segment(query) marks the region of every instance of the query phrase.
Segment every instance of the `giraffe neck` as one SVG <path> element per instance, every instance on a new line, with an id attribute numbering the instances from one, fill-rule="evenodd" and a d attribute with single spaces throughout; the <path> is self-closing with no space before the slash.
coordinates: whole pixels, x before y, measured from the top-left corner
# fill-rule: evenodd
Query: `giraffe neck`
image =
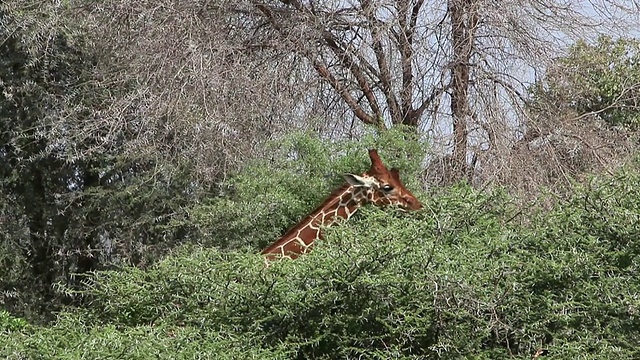
<path id="1" fill-rule="evenodd" d="M 346 184 L 335 191 L 314 211 L 306 217 L 298 224 L 290 229 L 280 238 L 262 252 L 269 258 L 277 256 L 287 257 L 293 259 L 309 251 L 316 239 L 321 238 L 320 226 L 333 224 L 338 218 L 348 219 L 363 205 L 368 201 L 368 195 L 364 189 L 358 188 Z"/>

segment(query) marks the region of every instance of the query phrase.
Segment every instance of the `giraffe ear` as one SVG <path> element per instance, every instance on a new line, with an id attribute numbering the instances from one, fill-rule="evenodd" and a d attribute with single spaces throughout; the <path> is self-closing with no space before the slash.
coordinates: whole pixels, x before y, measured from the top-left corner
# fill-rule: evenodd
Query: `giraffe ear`
<path id="1" fill-rule="evenodd" d="M 351 185 L 353 186 L 360 187 L 370 187 L 374 184 L 372 179 L 363 177 L 358 175 L 346 173 L 347 174 L 343 174 L 344 179 Z"/>

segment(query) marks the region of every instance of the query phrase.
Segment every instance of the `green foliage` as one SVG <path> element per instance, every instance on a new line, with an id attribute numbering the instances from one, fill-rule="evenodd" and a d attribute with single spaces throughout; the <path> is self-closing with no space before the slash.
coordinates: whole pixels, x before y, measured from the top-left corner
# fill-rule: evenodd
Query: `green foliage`
<path id="1" fill-rule="evenodd" d="M 87 327 L 80 316 L 67 314 L 50 327 L 33 327 L 4 334 L 0 339 L 0 356 L 4 359 L 88 359 L 177 359 L 287 359 L 285 349 L 270 350 L 261 348 L 258 339 L 228 333 L 207 331 L 199 328 L 180 326 L 141 326 L 121 328 L 111 325 Z"/>
<path id="2" fill-rule="evenodd" d="M 96 66 L 98 60 L 95 49 L 87 44 L 70 4 L 38 3 L 12 0 L 1 3 L 0 45 L 0 224 L 0 305 L 31 320 L 44 321 L 62 304 L 78 300 L 62 297 L 54 291 L 54 284 L 77 285 L 74 274 L 108 267 L 118 263 L 144 265 L 179 242 L 193 236 L 194 230 L 184 210 L 202 191 L 201 184 L 194 184 L 191 165 L 188 160 L 178 163 L 166 161 L 158 155 L 124 153 L 122 143 L 135 140 L 140 122 L 135 119 L 110 124 L 100 117 L 105 107 L 110 106 L 113 94 L 124 90 L 105 83 Z"/>
<path id="3" fill-rule="evenodd" d="M 636 130 L 640 124 L 640 114 L 638 110 L 640 95 L 640 41 L 635 39 L 628 39 L 622 38 L 615 40 L 607 36 L 601 36 L 594 45 L 581 41 L 571 47 L 567 56 L 559 58 L 554 66 L 549 69 L 545 79 L 534 88 L 534 93 L 537 100 L 551 101 L 557 106 L 563 108 L 568 107 L 580 113 L 594 113 L 611 125 L 623 126 Z"/>
<path id="4" fill-rule="evenodd" d="M 521 326 L 552 338 L 557 346 L 562 345 L 562 350 L 565 358 L 599 358 L 617 356 L 630 359 L 638 357 L 639 334 L 634 330 L 640 325 L 637 310 L 639 303 L 640 284 L 636 280 L 640 262 L 638 246 L 634 243 L 640 234 L 640 192 L 638 188 L 640 181 L 638 174 L 626 174 L 622 173 L 613 178 L 596 180 L 551 214 L 540 214 L 522 238 L 522 244 L 518 250 L 520 258 L 528 260 L 525 286 L 522 290 L 536 295 L 530 302 L 523 302 L 524 297 L 513 303 L 514 307 L 510 312 L 514 313 L 526 305 L 530 312 L 523 315 Z"/>
<path id="5" fill-rule="evenodd" d="M 18 331 L 27 327 L 28 323 L 24 319 L 18 318 L 12 316 L 7 312 L 3 310 L 0 310 L 0 333 L 6 333 L 14 331 Z"/>
<path id="6" fill-rule="evenodd" d="M 77 167 L 64 162 L 58 155 L 65 146 L 47 138 L 47 132 L 52 131 L 52 120 L 70 115 L 68 104 L 78 100 L 79 83 L 84 79 L 90 62 L 78 48 L 68 41 L 58 21 L 60 17 L 56 10 L 46 6 L 29 7 L 17 2 L 3 2 L 0 30 L 3 40 L 0 46 L 0 81 L 3 90 L 0 96 L 0 191 L 3 199 L 0 215 L 0 227 L 8 231 L 0 233 L 2 270 L 3 274 L 0 286 L 4 291 L 0 303 L 25 314 L 34 308 L 37 314 L 41 308 L 54 307 L 51 283 L 61 274 L 53 259 L 54 250 L 63 247 L 61 239 L 70 223 L 57 196 L 68 192 L 69 180 L 74 178 Z"/>
<path id="7" fill-rule="evenodd" d="M 222 187 L 227 189 L 225 195 L 193 208 L 189 214 L 201 228 L 201 232 L 209 234 L 214 246 L 237 247 L 248 245 L 263 247 L 267 245 L 314 208 L 334 189 L 344 183 L 342 173 L 361 173 L 368 170 L 370 163 L 366 149 L 377 148 L 384 162 L 401 170 L 401 178 L 410 189 L 418 189 L 417 176 L 424 154 L 424 147 L 407 128 L 397 127 L 381 134 L 371 132 L 358 141 L 348 140 L 330 143 L 310 134 L 300 133 L 294 134 L 277 143 L 271 143 L 269 161 L 254 161 L 236 176 L 224 183 Z"/>
<path id="8" fill-rule="evenodd" d="M 527 358 L 543 347 L 556 359 L 639 358 L 639 298 L 640 176 L 632 171 L 593 182 L 553 209 L 517 209 L 505 194 L 479 192 L 461 184 L 429 198 L 420 193 L 416 175 L 420 170 L 424 147 L 411 129 L 396 128 L 382 133 L 370 132 L 357 141 L 326 142 L 307 134 L 296 134 L 270 146 L 269 162 L 254 162 L 212 191 L 215 198 L 203 199 L 204 185 L 192 179 L 192 162 L 173 163 L 161 154 L 126 154 L 120 145 L 135 139 L 143 120 L 133 117 L 115 127 L 83 137 L 83 124 L 109 100 L 109 92 L 119 90 L 96 86 L 94 53 L 73 30 L 73 18 L 64 22 L 64 5 L 33 6 L 15 1 L 2 4 L 0 124 L 0 304 L 12 312 L 0 311 L 0 357 L 11 359 L 38 358 L 224 358 L 372 359 Z M 347 225 L 331 227 L 312 252 L 295 261 L 279 261 L 266 268 L 257 252 L 316 206 L 342 180 L 341 173 L 365 171 L 368 167 L 367 148 L 378 148 L 385 163 L 401 168 L 403 180 L 424 203 L 424 211 L 406 213 L 367 207 Z M 594 46 L 578 43 L 536 93 L 580 112 L 596 112 L 611 124 L 637 127 L 638 42 L 603 38 Z M 67 307 L 50 326 L 41 326 L 42 317 L 61 306 L 63 295 L 68 302 L 83 300 L 84 308 Z M 180 241 L 188 243 L 160 261 L 154 260 Z M 105 151 L 88 151 L 107 138 L 111 140 Z"/>
<path id="9" fill-rule="evenodd" d="M 326 239 L 318 242 L 313 252 L 294 261 L 282 260 L 265 269 L 262 258 L 253 251 L 226 251 L 186 246 L 146 270 L 127 267 L 120 270 L 98 272 L 84 280 L 92 306 L 81 312 L 63 314 L 52 328 L 23 328 L 11 331 L 5 341 L 16 349 L 10 354 L 51 354 L 59 343 L 72 343 L 69 359 L 88 354 L 107 357 L 120 351 L 135 359 L 137 351 L 153 354 L 189 353 L 197 347 L 209 354 L 271 358 L 324 359 L 365 358 L 379 359 L 464 358 L 488 359 L 503 358 L 529 359 L 539 349 L 547 349 L 552 358 L 591 359 L 611 358 L 634 359 L 640 355 L 639 281 L 640 249 L 636 243 L 640 233 L 640 175 L 630 171 L 610 178 L 594 179 L 588 187 L 575 189 L 575 195 L 551 209 L 518 209 L 503 192 L 478 192 L 462 184 L 424 200 L 424 211 L 406 213 L 367 207 L 348 223 L 326 229 Z"/>

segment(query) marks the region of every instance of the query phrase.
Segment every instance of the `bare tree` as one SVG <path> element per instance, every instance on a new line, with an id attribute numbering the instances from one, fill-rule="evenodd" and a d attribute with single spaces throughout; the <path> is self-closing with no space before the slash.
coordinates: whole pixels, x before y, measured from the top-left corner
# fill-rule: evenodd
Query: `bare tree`
<path id="1" fill-rule="evenodd" d="M 484 158 L 498 156 L 520 139 L 518 133 L 526 130 L 526 112 L 522 110 L 527 101 L 527 88 L 563 48 L 577 38 L 588 38 L 599 31 L 617 31 L 630 24 L 637 24 L 638 1 L 573 2 L 553 0 L 522 1 L 456 0 L 428 2 L 421 0 L 369 0 L 342 2 L 287 0 L 253 0 L 236 6 L 237 11 L 255 19 L 253 43 L 289 52 L 307 60 L 320 78 L 330 85 L 336 95 L 361 123 L 383 129 L 400 123 L 428 133 L 448 157 L 450 180 L 470 178 L 476 165 Z"/>
<path id="2" fill-rule="evenodd" d="M 81 18 L 92 24 L 97 41 L 105 50 L 105 58 L 111 58 L 105 78 L 118 79 L 125 91 L 100 114 L 103 120 L 75 134 L 107 134 L 131 125 L 138 141 L 129 143 L 131 153 L 170 154 L 196 160 L 200 171 L 209 176 L 234 166 L 254 152 L 256 143 L 298 127 L 313 128 L 329 137 L 356 136 L 365 125 L 380 130 L 403 124 L 430 138 L 433 144 L 432 161 L 444 164 L 441 180 L 449 182 L 461 179 L 487 181 L 496 158 L 505 158 L 528 130 L 528 87 L 538 79 L 555 57 L 577 38 L 588 38 L 602 31 L 614 32 L 638 23 L 638 1 L 575 2 L 556 0 L 449 0 L 445 1 L 403 0 L 319 1 L 311 0 L 177 1 L 143 2 L 123 0 L 106 3 L 90 2 Z"/>
<path id="3" fill-rule="evenodd" d="M 96 147 L 92 150 L 99 152 L 116 145 L 128 156 L 157 158 L 166 164 L 189 161 L 204 182 L 223 177 L 251 157 L 260 155 L 261 143 L 302 124 L 294 121 L 300 114 L 299 105 L 307 95 L 303 83 L 296 81 L 306 75 L 290 65 L 293 55 L 251 45 L 247 29 L 258 25 L 255 20 L 240 12 L 232 12 L 230 3 L 224 2 L 163 0 L 151 2 L 124 0 L 98 3 L 80 0 L 80 4 L 86 3 L 77 16 L 89 29 L 96 48 L 102 51 L 97 70 L 107 86 L 114 90 L 98 110 L 94 109 L 95 122 L 74 124 L 78 127 L 69 132 L 83 141 L 82 137 L 96 137 Z M 119 144 L 116 136 L 123 133 L 130 134 L 130 140 Z"/>
<path id="4" fill-rule="evenodd" d="M 363 1 L 358 4 L 344 3 L 304 3 L 297 0 L 277 2 L 252 2 L 266 23 L 259 24 L 263 37 L 271 39 L 277 36 L 279 44 L 308 59 L 317 72 L 335 91 L 363 123 L 373 125 L 381 129 L 397 123 L 417 127 L 420 118 L 435 98 L 443 92 L 444 88 L 435 86 L 424 98 L 417 98 L 415 88 L 420 85 L 415 76 L 427 73 L 431 64 L 419 64 L 415 55 L 417 35 L 430 30 L 418 28 L 418 19 L 423 8 L 423 1 L 411 5 L 408 1 L 387 4 L 371 1 Z"/>

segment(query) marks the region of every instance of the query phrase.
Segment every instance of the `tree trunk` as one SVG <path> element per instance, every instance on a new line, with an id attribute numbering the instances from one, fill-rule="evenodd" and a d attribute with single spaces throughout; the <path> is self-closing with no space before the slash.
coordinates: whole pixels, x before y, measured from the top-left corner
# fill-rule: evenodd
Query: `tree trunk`
<path id="1" fill-rule="evenodd" d="M 450 181 L 469 180 L 469 167 L 467 163 L 468 137 L 467 121 L 469 116 L 468 93 L 470 85 L 470 64 L 473 48 L 477 23 L 477 9 L 473 0 L 450 0 L 448 6 L 451 18 L 452 34 L 453 60 L 451 70 L 451 111 L 453 119 L 453 137 L 454 141 L 451 177 Z"/>
<path id="2" fill-rule="evenodd" d="M 30 246 L 26 251 L 25 256 L 31 267 L 32 277 L 38 284 L 35 288 L 39 291 L 40 301 L 40 311 L 43 312 L 50 304 L 54 297 L 52 286 L 53 282 L 54 266 L 52 256 L 52 251 L 49 240 L 46 235 L 47 228 L 46 203 L 46 189 L 45 178 L 41 171 L 35 167 L 29 172 L 30 178 L 22 180 L 25 182 L 23 197 L 25 212 L 28 217 L 29 230 L 30 234 Z"/>

